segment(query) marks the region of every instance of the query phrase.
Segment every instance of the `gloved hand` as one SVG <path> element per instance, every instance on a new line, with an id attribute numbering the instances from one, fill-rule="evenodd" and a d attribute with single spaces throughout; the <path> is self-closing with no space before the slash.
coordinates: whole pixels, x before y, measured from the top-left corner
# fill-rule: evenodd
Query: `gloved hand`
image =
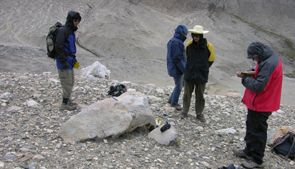
<path id="1" fill-rule="evenodd" d="M 69 64 L 66 62 L 62 62 L 63 69 L 64 68 L 69 68 Z"/>

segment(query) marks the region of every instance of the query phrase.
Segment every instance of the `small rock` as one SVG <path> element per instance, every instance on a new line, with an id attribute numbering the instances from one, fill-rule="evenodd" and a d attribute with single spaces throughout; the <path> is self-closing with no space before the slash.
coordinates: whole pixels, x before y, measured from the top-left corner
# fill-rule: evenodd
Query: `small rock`
<path id="1" fill-rule="evenodd" d="M 4 168 L 4 163 L 0 161 L 0 168 Z"/>
<path id="2" fill-rule="evenodd" d="M 34 156 L 33 159 L 40 160 L 45 160 L 45 157 L 41 155 L 38 154 Z"/>
<path id="3" fill-rule="evenodd" d="M 10 161 L 14 159 L 15 157 L 16 159 L 16 156 L 11 154 L 8 154 L 4 155 L 2 159 L 5 161 Z"/>

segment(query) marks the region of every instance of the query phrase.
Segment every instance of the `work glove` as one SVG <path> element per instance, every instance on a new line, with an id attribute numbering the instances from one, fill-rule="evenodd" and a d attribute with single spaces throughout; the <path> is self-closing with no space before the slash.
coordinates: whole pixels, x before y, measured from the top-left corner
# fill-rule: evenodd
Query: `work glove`
<path id="1" fill-rule="evenodd" d="M 65 68 L 69 68 L 69 64 L 66 62 L 62 62 L 62 67 Z"/>

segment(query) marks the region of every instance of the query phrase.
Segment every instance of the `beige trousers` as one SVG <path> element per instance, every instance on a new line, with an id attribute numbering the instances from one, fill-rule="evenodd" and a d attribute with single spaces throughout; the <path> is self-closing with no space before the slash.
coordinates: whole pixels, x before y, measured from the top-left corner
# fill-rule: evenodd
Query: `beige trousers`
<path id="1" fill-rule="evenodd" d="M 66 70 L 58 69 L 58 73 L 59 75 L 60 81 L 62 88 L 62 97 L 65 98 L 70 98 L 74 84 L 74 72 L 73 68 L 72 70 Z"/>

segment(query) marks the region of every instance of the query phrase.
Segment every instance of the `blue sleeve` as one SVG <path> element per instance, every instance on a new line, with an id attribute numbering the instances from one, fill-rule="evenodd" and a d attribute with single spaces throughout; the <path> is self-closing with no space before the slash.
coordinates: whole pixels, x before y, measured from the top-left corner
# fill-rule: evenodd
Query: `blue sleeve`
<path id="1" fill-rule="evenodd" d="M 174 63 L 181 71 L 183 74 L 185 70 L 185 65 L 183 64 L 183 60 L 184 48 L 183 44 L 181 44 L 177 42 L 174 41 L 171 45 L 171 56 Z"/>

